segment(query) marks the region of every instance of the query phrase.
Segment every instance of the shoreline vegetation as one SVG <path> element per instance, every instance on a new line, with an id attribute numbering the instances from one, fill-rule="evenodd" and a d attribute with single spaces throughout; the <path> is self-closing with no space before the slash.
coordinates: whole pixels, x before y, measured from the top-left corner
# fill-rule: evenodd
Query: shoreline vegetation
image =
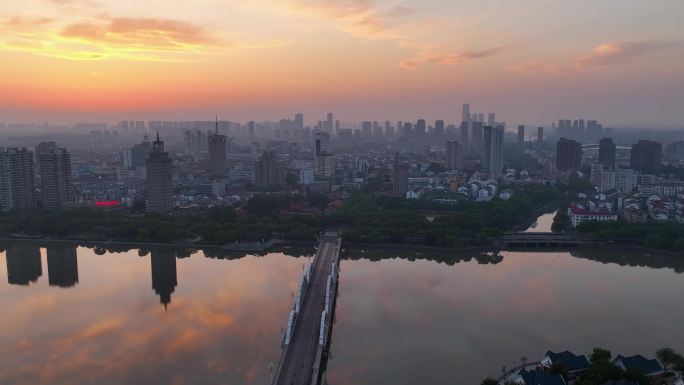
<path id="1" fill-rule="evenodd" d="M 508 201 L 496 198 L 488 202 L 460 201 L 454 205 L 361 192 L 335 205 L 322 196 L 297 196 L 256 195 L 240 207 L 223 207 L 169 216 L 137 213 L 126 209 L 104 209 L 82 208 L 67 210 L 21 210 L 0 214 L 0 238 L 7 240 L 69 241 L 83 243 L 130 244 L 185 247 L 234 251 L 262 251 L 280 244 L 315 242 L 321 232 L 330 228 L 339 229 L 345 244 L 371 248 L 376 247 L 443 251 L 493 250 L 505 232 L 522 230 L 539 215 L 564 206 L 577 192 L 586 189 L 582 181 L 571 181 L 567 184 L 523 186 L 501 186 L 514 194 Z M 597 246 L 641 248 L 645 251 L 663 251 L 681 254 L 684 250 L 684 225 L 675 223 L 653 224 L 629 224 L 621 222 L 589 222 L 578 227 L 577 233 L 595 240 Z M 568 218 L 561 208 L 554 220 L 553 231 L 566 231 Z"/>

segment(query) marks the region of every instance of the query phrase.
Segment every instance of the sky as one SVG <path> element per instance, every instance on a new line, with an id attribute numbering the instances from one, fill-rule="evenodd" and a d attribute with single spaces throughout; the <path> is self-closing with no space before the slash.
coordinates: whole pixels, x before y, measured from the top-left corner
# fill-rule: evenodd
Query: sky
<path id="1" fill-rule="evenodd" d="M 114 121 L 127 119 L 208 119 L 216 115 L 227 120 L 269 120 L 304 112 L 307 123 L 321 119 L 331 110 L 341 121 L 440 119 L 459 122 L 462 103 L 471 103 L 471 112 L 496 112 L 498 120 L 514 123 L 548 123 L 563 118 L 598 119 L 608 124 L 681 127 L 684 120 L 684 29 L 681 24 L 684 0 L 423 0 L 419 1 L 363 0 L 21 0 L 0 3 L 0 122 L 39 122 Z"/>

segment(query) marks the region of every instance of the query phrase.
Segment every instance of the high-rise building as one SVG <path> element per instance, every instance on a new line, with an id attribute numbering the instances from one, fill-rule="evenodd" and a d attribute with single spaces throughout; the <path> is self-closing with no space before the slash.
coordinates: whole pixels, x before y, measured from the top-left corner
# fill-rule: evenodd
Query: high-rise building
<path id="1" fill-rule="evenodd" d="M 146 161 L 150 153 L 152 148 L 152 144 L 149 140 L 147 135 L 145 135 L 142 143 L 135 145 L 131 148 L 131 167 L 146 167 Z"/>
<path id="2" fill-rule="evenodd" d="M 294 123 L 295 129 L 297 129 L 302 130 L 304 127 L 303 114 L 301 113 L 296 113 L 294 119 Z"/>
<path id="3" fill-rule="evenodd" d="M 321 153 L 316 160 L 316 174 L 322 177 L 331 177 L 335 176 L 336 166 L 336 159 L 335 155 L 328 153 Z"/>
<path id="4" fill-rule="evenodd" d="M 426 133 L 426 121 L 423 119 L 418 119 L 414 127 L 414 134 L 418 137 L 424 137 Z"/>
<path id="5" fill-rule="evenodd" d="M 397 153 L 393 166 L 393 193 L 398 196 L 404 197 L 405 199 L 408 189 L 409 167 L 407 163 L 400 160 Z"/>
<path id="6" fill-rule="evenodd" d="M 580 143 L 573 140 L 562 137 L 558 141 L 556 147 L 556 169 L 563 172 L 572 171 L 577 171 L 581 169 L 582 157 L 582 148 Z"/>
<path id="7" fill-rule="evenodd" d="M 278 161 L 276 153 L 272 151 L 265 151 L 262 155 L 256 166 L 255 173 L 255 181 L 258 186 L 282 186 L 285 182 L 285 168 L 282 162 Z"/>
<path id="8" fill-rule="evenodd" d="M 216 121 L 215 131 L 208 136 L 209 164 L 209 168 L 214 175 L 222 175 L 226 171 L 227 165 L 227 136 L 219 133 L 218 120 Z"/>
<path id="9" fill-rule="evenodd" d="M 496 124 L 496 120 L 495 113 L 489 113 L 488 116 L 487 123 L 489 126 L 493 126 Z"/>
<path id="10" fill-rule="evenodd" d="M 158 133 L 157 138 L 152 145 L 152 149 L 146 161 L 147 172 L 146 193 L 146 208 L 148 212 L 163 213 L 168 213 L 174 210 L 173 181 L 173 167 L 172 160 L 169 155 L 164 149 L 164 142 L 160 140 Z"/>
<path id="11" fill-rule="evenodd" d="M 47 247 L 47 261 L 49 286 L 70 287 L 75 285 L 79 282 L 78 273 L 77 255 L 76 246 L 72 245 L 55 245 Z"/>
<path id="12" fill-rule="evenodd" d="M 658 170 L 662 164 L 662 145 L 661 143 L 649 140 L 641 140 L 631 146 L 630 165 L 631 168 L 644 173 L 652 173 Z"/>
<path id="13" fill-rule="evenodd" d="M 675 162 L 679 162 L 684 160 L 684 141 L 677 141 L 667 145 L 665 149 L 665 157 L 668 161 Z"/>
<path id="14" fill-rule="evenodd" d="M 490 177 L 500 177 L 503 173 L 503 127 L 499 126 L 493 127 L 487 125 L 484 129 L 484 166 L 488 169 Z"/>
<path id="15" fill-rule="evenodd" d="M 629 193 L 635 190 L 637 186 L 637 176 L 632 169 L 623 169 L 607 168 L 601 167 L 599 175 L 598 191 L 603 193 L 616 190 L 624 194 Z"/>
<path id="16" fill-rule="evenodd" d="M 463 146 L 459 142 L 455 141 L 446 141 L 446 168 L 449 170 L 462 169 L 463 165 L 463 152 L 464 154 Z"/>
<path id="17" fill-rule="evenodd" d="M 320 131 L 315 133 L 314 137 L 315 139 L 315 157 L 317 158 L 320 154 L 329 152 L 330 150 L 329 145 L 330 147 L 330 135 L 326 132 L 322 132 Z"/>
<path id="18" fill-rule="evenodd" d="M 13 209 L 24 209 L 36 207 L 34 166 L 34 158 L 33 153 L 24 148 L 9 148 L 5 149 L 0 149 L 0 210 L 5 211 L 9 211 Z"/>
<path id="19" fill-rule="evenodd" d="M 324 130 L 329 133 L 332 133 L 333 131 L 333 118 L 334 120 L 333 114 L 334 113 L 330 112 L 328 114 L 327 112 Z"/>
<path id="20" fill-rule="evenodd" d="M 362 136 L 365 138 L 370 138 L 372 135 L 372 122 L 368 121 L 363 121 L 362 124 Z"/>
<path id="21" fill-rule="evenodd" d="M 471 146 L 474 151 L 483 151 L 482 139 L 483 141 L 483 123 L 480 121 L 476 121 L 471 123 L 472 130 L 471 141 Z"/>
<path id="22" fill-rule="evenodd" d="M 36 151 L 39 162 L 41 193 L 42 207 L 48 209 L 58 209 L 70 205 L 73 201 L 73 190 L 71 178 L 71 167 L 70 154 L 63 148 L 57 147 L 54 142 L 46 142 L 36 147 Z"/>
<path id="23" fill-rule="evenodd" d="M 616 160 L 616 146 L 611 138 L 602 138 L 599 142 L 599 147 L 598 160 L 601 165 L 606 168 L 610 169 L 615 168 Z"/>
<path id="24" fill-rule="evenodd" d="M 467 122 L 461 122 L 460 127 L 460 141 L 465 151 L 469 146 L 469 123 Z"/>
<path id="25" fill-rule="evenodd" d="M 543 143 L 544 137 L 544 127 L 540 126 L 537 130 L 537 143 L 539 147 L 541 147 Z"/>
<path id="26" fill-rule="evenodd" d="M 518 125 L 517 132 L 517 141 L 518 145 L 523 145 L 525 140 L 525 126 L 523 125 Z"/>
<path id="27" fill-rule="evenodd" d="M 470 105 L 468 104 L 463 104 L 462 107 L 462 115 L 461 122 L 469 122 L 471 121 L 470 110 Z"/>
<path id="28" fill-rule="evenodd" d="M 166 308 L 171 303 L 171 294 L 174 292 L 177 285 L 177 273 L 175 252 L 172 250 L 166 250 L 160 249 L 150 251 L 152 286 L 153 289 L 160 299 L 160 303 Z"/>
<path id="29" fill-rule="evenodd" d="M 438 138 L 442 138 L 444 136 L 445 132 L 445 122 L 442 120 L 437 120 L 435 121 L 434 132 L 434 136 Z"/>

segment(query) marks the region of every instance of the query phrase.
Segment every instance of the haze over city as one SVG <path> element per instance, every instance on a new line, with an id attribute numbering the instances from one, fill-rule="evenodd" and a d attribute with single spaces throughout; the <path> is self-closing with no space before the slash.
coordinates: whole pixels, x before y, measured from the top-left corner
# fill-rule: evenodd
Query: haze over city
<path id="1" fill-rule="evenodd" d="M 586 116 L 614 126 L 649 127 L 673 127 L 684 121 L 681 103 L 684 98 L 684 34 L 680 25 L 684 4 L 676 0 L 650 1 L 496 1 L 474 2 L 435 0 L 417 2 L 377 0 L 312 1 L 290 0 L 182 1 L 28 0 L 4 3 L 0 11 L 0 59 L 4 76 L 0 77 L 0 113 L 4 121 L 19 123 L 97 121 L 114 122 L 123 119 L 201 119 L 218 114 L 232 120 L 275 119 L 303 111 L 308 117 L 332 110 L 344 121 L 424 118 L 458 120 L 460 103 L 469 102 L 497 112 L 509 123 L 547 124 L 565 116 Z"/>
<path id="2" fill-rule="evenodd" d="M 0 0 L 0 381 L 6 385 L 684 385 L 684 55 L 683 0 Z"/>

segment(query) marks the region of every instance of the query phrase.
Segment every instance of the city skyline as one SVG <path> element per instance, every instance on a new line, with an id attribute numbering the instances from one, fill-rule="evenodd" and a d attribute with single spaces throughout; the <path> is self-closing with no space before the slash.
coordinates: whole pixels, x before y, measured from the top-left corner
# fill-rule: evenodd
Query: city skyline
<path id="1" fill-rule="evenodd" d="M 677 102 L 684 97 L 680 69 L 684 63 L 684 34 L 679 30 L 677 16 L 684 12 L 684 5 L 675 1 L 626 3 L 614 1 L 561 4 L 539 1 L 516 4 L 500 1 L 455 3 L 436 0 L 419 3 L 362 0 L 330 1 L 238 1 L 223 4 L 206 1 L 194 2 L 190 12 L 185 2 L 125 2 L 80 0 L 60 1 L 34 0 L 6 5 L 0 13 L 0 52 L 6 76 L 0 82 L 0 112 L 5 120 L 15 122 L 145 119 L 196 119 L 217 114 L 236 120 L 272 120 L 298 112 L 324 119 L 327 110 L 347 121 L 396 119 L 459 120 L 462 103 L 472 103 L 478 112 L 495 112 L 510 125 L 551 123 L 569 115 L 601 120 L 612 126 L 676 127 L 684 118 Z"/>

